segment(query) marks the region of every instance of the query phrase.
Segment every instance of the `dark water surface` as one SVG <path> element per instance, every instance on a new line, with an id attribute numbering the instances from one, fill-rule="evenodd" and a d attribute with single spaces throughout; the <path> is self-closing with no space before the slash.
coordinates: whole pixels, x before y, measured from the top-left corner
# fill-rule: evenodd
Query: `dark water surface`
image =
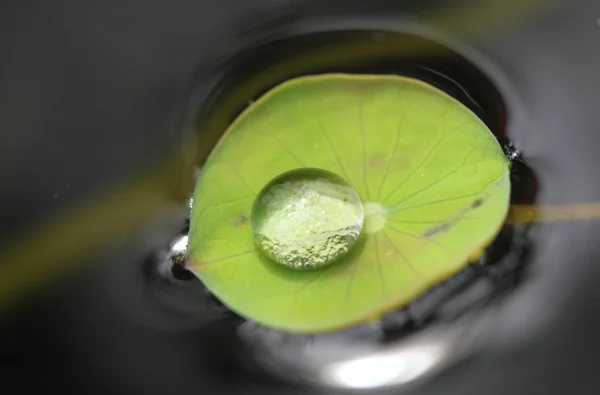
<path id="1" fill-rule="evenodd" d="M 252 350 L 236 330 L 242 322 L 224 309 L 204 291 L 198 281 L 172 276 L 158 264 L 174 238 L 186 231 L 187 199 L 193 187 L 195 165 L 202 162 L 226 126 L 245 105 L 271 86 L 298 73 L 335 71 L 396 73 L 421 78 L 451 93 L 482 118 L 503 144 L 512 143 L 522 154 L 523 164 L 515 165 L 513 202 L 541 205 L 599 201 L 597 110 L 600 31 L 596 23 L 600 8 L 595 2 L 548 3 L 543 10 L 515 7 L 504 13 L 500 3 L 432 1 L 428 2 L 288 1 L 211 2 L 175 0 L 168 4 L 151 1 L 105 2 L 64 0 L 55 2 L 8 2 L 0 13 L 2 64 L 0 71 L 0 128 L 3 132 L 0 161 L 2 236 L 0 350 L 3 383 L 24 393 L 55 390 L 82 394 L 245 393 L 313 393 L 312 389 L 247 370 Z M 406 390 L 416 394 L 552 394 L 569 393 L 575 385 L 592 394 L 600 391 L 593 369 L 596 351 L 600 351 L 596 312 L 600 296 L 596 283 L 600 276 L 597 221 L 575 221 L 504 231 L 489 259 L 506 260 L 506 246 L 529 246 L 523 272 L 510 267 L 504 298 L 476 314 L 473 323 L 491 322 L 477 354 L 420 386 Z M 22 255 L 9 249 L 45 217 L 67 226 L 71 211 L 90 201 L 110 202 L 92 219 L 75 225 L 76 233 L 49 229 Z M 452 320 L 461 305 L 436 307 L 437 320 Z M 54 280 L 37 289 L 32 279 L 56 273 Z M 435 40 L 424 39 L 426 20 L 433 28 Z M 288 66 L 272 66 L 289 57 L 296 57 Z M 362 342 L 376 341 L 372 335 L 359 334 Z M 283 349 L 298 350 L 298 343 L 287 342 Z M 425 303 L 413 311 L 431 311 Z M 394 332 L 403 317 L 395 317 Z M 30 284 L 32 293 L 19 292 Z M 472 12 L 484 3 L 482 14 Z M 325 30 L 338 30 L 330 34 L 315 34 Z"/>

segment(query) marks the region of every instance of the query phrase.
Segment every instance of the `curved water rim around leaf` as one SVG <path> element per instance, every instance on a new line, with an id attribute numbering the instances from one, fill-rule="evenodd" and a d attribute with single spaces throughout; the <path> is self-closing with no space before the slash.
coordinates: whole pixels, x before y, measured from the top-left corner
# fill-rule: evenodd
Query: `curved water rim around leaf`
<path id="1" fill-rule="evenodd" d="M 376 318 L 389 311 L 406 305 L 433 286 L 461 270 L 495 238 L 507 215 L 510 195 L 509 162 L 495 138 L 480 119 L 456 100 L 428 84 L 404 77 L 330 74 L 298 78 L 286 82 L 271 90 L 241 114 L 226 132 L 206 162 L 195 192 L 190 228 L 187 266 L 228 307 L 242 316 L 267 326 L 296 333 L 313 333 L 336 330 Z M 355 188 L 363 203 L 365 219 L 362 234 L 350 252 L 335 264 L 315 271 L 297 272 L 276 264 L 256 248 L 249 222 L 254 199 L 263 186 L 281 173 L 304 167 L 325 169 L 341 176 Z"/>

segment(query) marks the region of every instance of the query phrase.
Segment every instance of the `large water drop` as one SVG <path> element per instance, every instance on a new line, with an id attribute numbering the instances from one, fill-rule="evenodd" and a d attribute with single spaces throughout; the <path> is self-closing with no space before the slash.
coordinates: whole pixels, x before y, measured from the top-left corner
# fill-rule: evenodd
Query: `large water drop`
<path id="1" fill-rule="evenodd" d="M 362 203 L 356 191 L 342 178 L 325 170 L 309 168 L 302 168 L 283 173 L 267 184 L 258 195 L 254 203 L 251 216 L 251 225 L 256 243 L 261 250 L 275 262 L 294 269 L 310 269 L 322 267 L 332 263 L 348 252 L 359 236 L 362 230 L 364 218 Z"/>

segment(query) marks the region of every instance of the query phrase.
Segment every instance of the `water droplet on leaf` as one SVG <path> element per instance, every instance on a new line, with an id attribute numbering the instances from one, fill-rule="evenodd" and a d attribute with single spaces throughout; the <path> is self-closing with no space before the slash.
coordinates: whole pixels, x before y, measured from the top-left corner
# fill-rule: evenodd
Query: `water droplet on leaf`
<path id="1" fill-rule="evenodd" d="M 343 178 L 324 170 L 303 168 L 284 173 L 268 183 L 258 195 L 253 206 L 251 217 L 251 227 L 257 245 L 265 254 L 278 263 L 294 269 L 311 269 L 328 265 L 347 253 L 358 238 L 363 226 L 363 206 L 357 193 Z"/>

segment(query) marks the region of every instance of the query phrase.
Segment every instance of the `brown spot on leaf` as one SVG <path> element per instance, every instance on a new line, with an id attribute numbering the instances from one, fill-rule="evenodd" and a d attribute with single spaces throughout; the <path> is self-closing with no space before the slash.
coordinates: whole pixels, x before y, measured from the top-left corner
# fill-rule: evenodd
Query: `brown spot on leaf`
<path id="1" fill-rule="evenodd" d="M 393 161 L 394 168 L 401 170 L 403 169 L 407 169 L 411 167 L 412 161 L 410 155 L 402 154 L 396 154 Z"/>
<path id="2" fill-rule="evenodd" d="M 234 225 L 236 228 L 242 226 L 243 226 L 248 223 L 248 218 L 244 215 L 240 215 L 236 220 L 234 223 Z"/>
<path id="3" fill-rule="evenodd" d="M 385 169 L 387 164 L 387 160 L 384 156 L 380 155 L 377 155 L 373 157 L 368 161 L 369 170 L 370 169 L 374 171 L 383 170 Z"/>
<path id="4" fill-rule="evenodd" d="M 450 223 L 444 223 L 442 224 L 437 226 L 427 231 L 422 235 L 425 237 L 431 237 L 439 233 L 447 231 L 451 227 Z"/>
<path id="5" fill-rule="evenodd" d="M 210 262 L 200 258 L 188 258 L 188 259 L 184 265 L 184 268 L 188 270 L 195 270 L 200 269 L 204 266 Z"/>

